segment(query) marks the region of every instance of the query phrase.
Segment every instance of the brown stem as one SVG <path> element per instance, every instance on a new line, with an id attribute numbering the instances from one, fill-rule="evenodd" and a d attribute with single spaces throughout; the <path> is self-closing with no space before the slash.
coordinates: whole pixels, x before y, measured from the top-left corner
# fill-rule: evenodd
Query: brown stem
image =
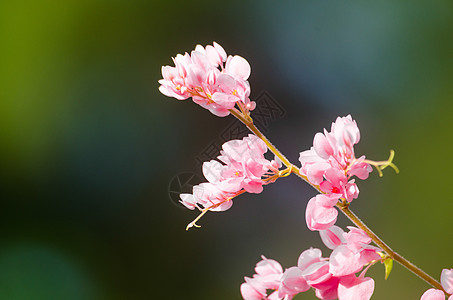
<path id="1" fill-rule="evenodd" d="M 268 147 L 282 162 L 288 168 L 293 166 L 285 156 L 266 138 L 258 129 L 253 123 L 253 121 L 250 117 L 246 118 L 241 112 L 235 109 L 231 109 L 230 112 L 245 125 L 249 128 L 250 132 L 251 131 L 265 143 Z"/>
<path id="2" fill-rule="evenodd" d="M 405 258 L 391 249 L 387 244 L 383 241 L 362 221 L 349 209 L 348 204 L 345 205 L 338 202 L 337 206 L 355 225 L 367 233 L 367 234 L 373 241 L 377 245 L 388 254 L 391 258 L 399 263 L 419 277 L 437 289 L 439 289 L 445 292 L 441 284 L 436 280 L 428 274 Z"/>
<path id="3" fill-rule="evenodd" d="M 315 189 L 321 193 L 319 186 L 313 184 L 309 182 L 307 177 L 299 173 L 299 169 L 288 160 L 259 130 L 253 123 L 253 120 L 249 117 L 245 117 L 239 110 L 233 109 L 229 111 L 246 126 L 251 131 L 264 142 L 271 151 L 275 155 L 279 158 L 286 167 L 291 169 L 291 172 L 294 173 L 303 180 L 310 185 Z"/>

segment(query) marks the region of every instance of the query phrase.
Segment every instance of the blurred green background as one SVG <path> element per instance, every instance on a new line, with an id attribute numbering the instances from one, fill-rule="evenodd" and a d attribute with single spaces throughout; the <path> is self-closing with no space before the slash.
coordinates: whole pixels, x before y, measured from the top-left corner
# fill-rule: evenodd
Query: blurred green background
<path id="1" fill-rule="evenodd" d="M 362 139 L 355 152 L 376 160 L 387 159 L 389 149 L 395 149 L 399 175 L 388 169 L 382 179 L 374 172 L 368 181 L 358 183 L 362 194 L 350 207 L 393 248 L 438 279 L 442 268 L 453 268 L 453 196 L 448 187 L 452 186 L 453 150 L 453 1 L 384 1 L 374 2 L 352 1 L 194 1 L 0 1 L 0 173 L 2 197 L 0 215 L 0 299 L 240 299 L 239 288 L 244 276 L 250 276 L 261 254 L 279 260 L 285 268 L 296 264 L 299 253 L 311 246 L 322 247 L 319 236 L 306 228 L 304 217 L 306 203 L 316 192 L 293 176 L 279 181 L 259 195 L 242 195 L 228 212 L 209 214 L 201 220 L 202 229 L 185 231 L 185 226 L 196 214 L 175 205 L 168 197 L 168 184 L 179 172 L 198 172 L 195 159 L 232 119 L 218 118 L 190 101 L 181 102 L 158 93 L 161 66 L 171 64 L 171 56 L 192 50 L 197 42 L 205 45 L 217 40 L 229 54 L 240 54 L 252 65 L 252 98 L 265 90 L 287 111 L 285 117 L 268 125 L 268 137 L 296 164 L 299 152 L 310 147 L 314 134 L 326 127 L 339 115 L 352 114 L 361 128 Z M 429 286 L 397 264 L 386 282 L 380 264 L 369 271 L 376 281 L 374 299 L 417 299 Z M 314 292 L 308 292 L 295 299 L 314 299 Z M 342 216 L 339 225 L 351 225 Z"/>

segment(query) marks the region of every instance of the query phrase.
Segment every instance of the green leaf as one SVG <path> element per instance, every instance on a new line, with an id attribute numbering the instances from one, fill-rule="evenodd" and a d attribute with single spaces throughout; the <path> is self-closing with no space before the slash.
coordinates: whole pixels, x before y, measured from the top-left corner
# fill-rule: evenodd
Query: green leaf
<path id="1" fill-rule="evenodd" d="M 385 269 L 385 279 L 386 281 L 389 276 L 391 272 L 393 265 L 393 259 L 389 258 L 388 258 L 386 259 L 385 259 L 383 263 L 384 263 Z"/>

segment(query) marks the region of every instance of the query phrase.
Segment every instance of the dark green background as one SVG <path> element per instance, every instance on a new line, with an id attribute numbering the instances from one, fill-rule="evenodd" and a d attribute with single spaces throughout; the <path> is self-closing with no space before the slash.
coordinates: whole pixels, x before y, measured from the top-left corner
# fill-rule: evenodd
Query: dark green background
<path id="1" fill-rule="evenodd" d="M 169 181 L 179 172 L 196 171 L 195 157 L 225 128 L 232 118 L 218 118 L 191 102 L 167 98 L 157 91 L 161 65 L 171 64 L 171 56 L 217 40 L 229 53 L 244 56 L 252 65 L 252 98 L 265 90 L 286 109 L 286 116 L 268 125 L 268 137 L 296 164 L 299 152 L 310 147 L 314 134 L 330 124 L 338 115 L 352 114 L 358 123 L 363 137 L 355 152 L 376 160 L 387 159 L 389 149 L 395 149 L 399 175 L 388 169 L 382 179 L 374 171 L 367 182 L 359 182 L 361 196 L 351 204 L 352 209 L 391 246 L 438 279 L 442 268 L 453 268 L 452 216 L 453 120 L 453 1 L 378 1 L 280 1 L 134 1 L 65 1 L 0 1 L 0 170 L 1 174 L 0 243 L 0 299 L 238 299 L 243 276 L 250 276 L 261 254 L 279 260 L 285 268 L 296 264 L 299 253 L 310 246 L 322 247 L 318 235 L 307 230 L 304 218 L 305 204 L 316 193 L 295 177 L 283 178 L 259 195 L 242 195 L 228 212 L 208 214 L 200 223 L 204 228 L 185 232 L 184 228 L 196 215 L 171 203 L 167 193 Z M 383 280 L 383 266 L 377 265 L 368 272 L 377 280 L 373 299 L 417 299 L 429 286 L 396 264 L 388 281 Z M 314 299 L 313 291 L 295 299 Z M 344 226 L 351 224 L 341 216 L 338 223 Z"/>

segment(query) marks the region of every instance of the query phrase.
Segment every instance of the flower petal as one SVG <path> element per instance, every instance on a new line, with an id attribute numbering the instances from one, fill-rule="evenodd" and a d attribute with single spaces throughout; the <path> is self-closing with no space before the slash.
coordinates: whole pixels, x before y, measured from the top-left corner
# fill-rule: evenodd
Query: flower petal
<path id="1" fill-rule="evenodd" d="M 436 289 L 432 288 L 425 291 L 425 293 L 421 296 L 420 300 L 445 300 L 445 296 L 443 292 L 443 291 Z"/>
<path id="2" fill-rule="evenodd" d="M 358 278 L 354 276 L 341 279 L 338 288 L 338 294 L 339 300 L 366 300 L 370 299 L 373 293 L 375 284 L 373 279 L 368 277 L 362 278 Z"/>
<path id="3" fill-rule="evenodd" d="M 447 270 L 449 269 L 444 269 L 441 274 L 441 283 L 446 292 L 450 294 L 453 294 L 453 269 Z"/>
<path id="4" fill-rule="evenodd" d="M 251 71 L 251 68 L 248 62 L 243 57 L 236 55 L 232 57 L 230 56 L 227 60 L 225 69 L 227 73 L 228 74 L 236 78 L 242 79 L 243 80 L 247 80 L 250 75 Z"/>

